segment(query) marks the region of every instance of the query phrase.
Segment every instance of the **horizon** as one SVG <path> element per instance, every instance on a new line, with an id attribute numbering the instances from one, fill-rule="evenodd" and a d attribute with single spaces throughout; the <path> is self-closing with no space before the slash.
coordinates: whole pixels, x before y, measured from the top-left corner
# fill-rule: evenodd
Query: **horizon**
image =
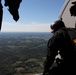
<path id="1" fill-rule="evenodd" d="M 21 32 L 17 31 L 19 32 L 0 32 L 1 33 L 52 33 L 50 32 Z"/>

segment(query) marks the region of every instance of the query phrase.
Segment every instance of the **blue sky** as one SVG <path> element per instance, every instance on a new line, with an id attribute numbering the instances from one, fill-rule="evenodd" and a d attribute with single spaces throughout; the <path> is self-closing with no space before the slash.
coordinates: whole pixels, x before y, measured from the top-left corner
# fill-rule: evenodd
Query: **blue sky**
<path id="1" fill-rule="evenodd" d="M 2 27 L 1 31 L 4 32 L 50 32 L 50 24 L 56 20 L 57 20 L 59 13 L 63 5 L 65 0 L 22 0 L 21 4 L 20 5 L 19 11 L 20 19 L 16 22 L 15 22 L 10 14 L 7 9 L 9 8 L 7 7 L 5 7 L 4 4 L 4 0 L 2 0 L 3 10 L 3 16 Z"/>

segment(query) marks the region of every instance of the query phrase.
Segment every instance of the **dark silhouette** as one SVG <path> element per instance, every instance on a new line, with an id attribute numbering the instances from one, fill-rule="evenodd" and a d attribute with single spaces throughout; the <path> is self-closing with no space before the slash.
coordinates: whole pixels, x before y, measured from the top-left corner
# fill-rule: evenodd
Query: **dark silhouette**
<path id="1" fill-rule="evenodd" d="M 5 0 L 5 6 L 8 6 L 10 8 L 8 9 L 11 14 L 12 15 L 14 20 L 17 21 L 18 21 L 19 17 L 18 9 L 19 9 L 20 4 L 22 0 Z"/>
<path id="2" fill-rule="evenodd" d="M 71 6 L 70 10 L 69 8 L 71 16 L 76 16 L 76 1 L 71 3 L 74 5 L 72 6 Z"/>
<path id="3" fill-rule="evenodd" d="M 76 52 L 74 47 L 74 43 L 72 39 L 71 38 L 73 37 L 70 37 L 69 32 L 70 32 L 73 30 L 69 28 L 66 28 L 64 22 L 60 20 L 58 20 L 54 22 L 51 26 L 52 31 L 53 35 L 48 41 L 47 48 L 47 54 L 46 59 L 44 63 L 44 70 L 43 75 L 68 75 L 70 73 L 72 75 L 76 74 L 75 67 L 76 69 Z M 59 52 L 62 57 L 62 59 L 59 58 L 55 59 L 55 58 L 58 53 L 59 50 L 61 52 Z M 74 37 L 76 38 L 76 32 Z M 56 66 L 53 64 L 58 64 Z"/>
<path id="4" fill-rule="evenodd" d="M 0 1 L 0 29 L 1 31 L 2 22 L 3 12 L 3 8 L 1 2 L 1 0 Z"/>
<path id="5" fill-rule="evenodd" d="M 4 5 L 9 7 L 9 9 L 8 10 L 13 17 L 14 20 L 17 21 L 19 20 L 19 14 L 18 10 L 21 2 L 23 1 L 21 0 L 5 0 L 5 1 Z M 3 8 L 1 2 L 1 0 L 0 1 L 0 31 L 1 29 L 2 24 L 3 12 Z"/>

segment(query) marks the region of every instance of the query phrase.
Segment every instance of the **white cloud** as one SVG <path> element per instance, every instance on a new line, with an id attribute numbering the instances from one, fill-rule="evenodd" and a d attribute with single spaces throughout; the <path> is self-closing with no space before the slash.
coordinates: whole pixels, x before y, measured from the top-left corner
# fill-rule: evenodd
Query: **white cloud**
<path id="1" fill-rule="evenodd" d="M 2 23 L 2 27 L 1 31 L 4 32 L 50 32 L 50 24 L 38 24 L 34 22 L 31 23 L 33 24 L 27 24 L 13 23 L 4 22 Z"/>

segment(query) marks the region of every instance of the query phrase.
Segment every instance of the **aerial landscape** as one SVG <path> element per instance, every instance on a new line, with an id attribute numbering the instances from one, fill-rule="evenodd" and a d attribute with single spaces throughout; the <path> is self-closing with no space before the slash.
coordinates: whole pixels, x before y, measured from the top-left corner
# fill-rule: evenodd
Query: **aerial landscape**
<path id="1" fill-rule="evenodd" d="M 3 32 L 1 33 L 0 34 L 0 75 L 24 75 L 33 74 L 42 73 L 43 71 L 43 64 L 45 59 L 47 46 L 47 42 L 50 37 L 51 37 L 51 33 L 47 32 L 46 34 L 45 32 L 43 33 L 38 32 L 40 33 L 34 33 L 36 32 L 32 33 L 18 32 L 5 32 L 7 33 Z"/>
<path id="2" fill-rule="evenodd" d="M 6 0 L 1 0 L 0 2 L 1 6 L 1 10 L 0 15 L 1 15 L 1 19 L 0 30 L 1 28 L 0 37 L 0 75 L 34 75 L 38 74 L 40 75 L 43 71 L 43 65 L 46 58 L 47 43 L 49 39 L 52 35 L 50 32 L 50 24 L 55 21 L 58 17 L 58 15 L 65 0 L 60 0 L 59 2 L 55 0 L 23 0 L 10 0 L 12 1 Z M 16 8 L 17 6 L 17 9 L 13 11 L 11 10 L 14 8 Z M 19 7 L 19 11 L 18 13 L 18 9 Z M 12 6 L 13 8 L 10 7 Z M 12 2 L 13 1 L 15 2 Z M 19 1 L 21 2 L 18 2 Z"/>

